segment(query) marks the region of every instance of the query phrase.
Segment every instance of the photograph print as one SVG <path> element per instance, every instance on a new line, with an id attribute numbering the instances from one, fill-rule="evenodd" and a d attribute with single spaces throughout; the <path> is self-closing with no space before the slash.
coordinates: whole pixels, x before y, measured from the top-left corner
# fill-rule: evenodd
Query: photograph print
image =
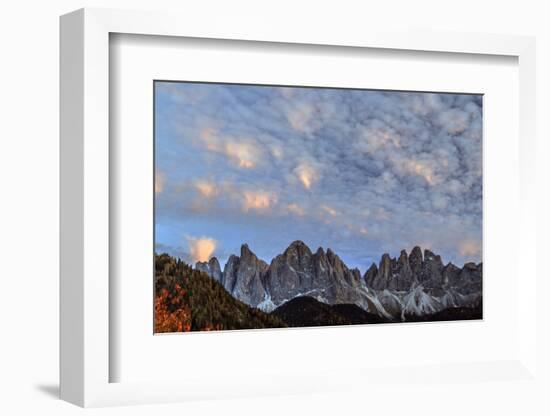
<path id="1" fill-rule="evenodd" d="M 482 320 L 482 95 L 313 87 L 154 81 L 154 262 L 154 333 L 158 333 L 466 320 Z"/>

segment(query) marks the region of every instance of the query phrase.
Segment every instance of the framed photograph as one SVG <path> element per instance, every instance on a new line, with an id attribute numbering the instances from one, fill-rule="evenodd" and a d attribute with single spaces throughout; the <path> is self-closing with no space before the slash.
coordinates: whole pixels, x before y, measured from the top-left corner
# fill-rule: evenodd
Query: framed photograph
<path id="1" fill-rule="evenodd" d="M 535 302 L 532 294 L 537 275 L 534 264 L 525 261 L 535 246 L 535 219 L 533 215 L 535 50 L 532 38 L 502 35 L 366 31 L 359 33 L 327 31 L 315 23 L 307 34 L 297 28 L 245 22 L 238 33 L 228 21 L 206 26 L 186 15 L 86 9 L 61 17 L 61 398 L 82 406 L 149 403 L 210 398 L 329 392 L 344 389 L 380 389 L 398 378 L 402 389 L 429 383 L 523 381 L 537 383 Z M 334 350 L 347 350 L 335 359 Z"/>

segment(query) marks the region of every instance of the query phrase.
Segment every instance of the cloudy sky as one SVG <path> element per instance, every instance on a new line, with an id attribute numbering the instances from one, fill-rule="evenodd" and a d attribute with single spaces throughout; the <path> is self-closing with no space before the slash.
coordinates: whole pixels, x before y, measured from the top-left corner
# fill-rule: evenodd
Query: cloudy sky
<path id="1" fill-rule="evenodd" d="M 275 87 L 219 84 L 155 82 L 155 89 L 155 239 L 157 252 L 168 252 L 190 261 L 203 260 L 216 255 L 223 266 L 230 253 L 238 254 L 242 243 L 247 243 L 256 254 L 268 262 L 295 240 L 303 240 L 314 252 L 319 246 L 332 248 L 351 267 L 358 267 L 363 272 L 386 251 L 395 257 L 402 248 L 408 251 L 415 245 L 431 249 L 456 264 L 481 260 L 482 232 L 482 97 L 477 95 L 414 93 L 384 91 Z"/>

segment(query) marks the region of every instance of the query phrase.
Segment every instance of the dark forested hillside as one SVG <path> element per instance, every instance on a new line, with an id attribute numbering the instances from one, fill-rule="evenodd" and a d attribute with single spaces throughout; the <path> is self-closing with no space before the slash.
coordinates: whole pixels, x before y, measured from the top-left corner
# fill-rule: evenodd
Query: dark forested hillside
<path id="1" fill-rule="evenodd" d="M 376 315 L 368 313 L 356 305 L 348 304 L 329 305 L 318 301 L 311 297 L 303 296 L 292 299 L 273 311 L 272 315 L 276 316 L 286 322 L 288 326 L 295 327 L 318 326 L 350 325 L 355 324 L 390 322 Z"/>
<path id="2" fill-rule="evenodd" d="M 166 254 L 155 255 L 155 333 L 218 330 L 247 329 L 285 327 L 285 323 L 278 318 L 251 307 L 231 296 L 220 283 L 214 280 L 202 271 L 195 270 L 185 263 Z"/>
<path id="3" fill-rule="evenodd" d="M 479 320 L 483 319 L 483 310 L 481 300 L 479 303 L 471 307 L 452 307 L 432 314 L 421 316 L 406 316 L 406 322 L 425 322 L 448 321 L 473 320 Z"/>

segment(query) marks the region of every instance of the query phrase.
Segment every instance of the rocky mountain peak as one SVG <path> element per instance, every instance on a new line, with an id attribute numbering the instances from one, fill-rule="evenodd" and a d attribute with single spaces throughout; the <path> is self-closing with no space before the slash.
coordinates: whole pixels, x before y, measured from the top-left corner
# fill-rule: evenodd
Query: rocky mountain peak
<path id="1" fill-rule="evenodd" d="M 359 269 L 358 268 L 354 268 L 350 270 L 353 276 L 354 280 L 360 281 L 361 277 L 361 273 Z"/>
<path id="2" fill-rule="evenodd" d="M 443 275 L 444 268 L 442 260 L 440 256 L 435 254 L 430 249 L 424 249 L 424 261 L 420 271 L 417 275 L 417 280 L 425 286 L 423 287 L 430 289 L 441 288 L 445 279 Z"/>
<path id="3" fill-rule="evenodd" d="M 388 253 L 384 253 L 381 258 L 379 265 L 379 273 L 384 277 L 382 278 L 388 279 L 391 274 L 391 264 L 392 260 L 389 254 Z"/>
<path id="4" fill-rule="evenodd" d="M 239 267 L 241 268 L 244 267 L 257 269 L 262 273 L 267 267 L 267 263 L 257 257 L 255 253 L 252 252 L 247 244 L 243 244 L 241 247 L 241 254 Z"/>
<path id="5" fill-rule="evenodd" d="M 419 246 L 415 246 L 412 250 L 409 256 L 409 264 L 413 274 L 418 274 L 420 271 L 422 267 L 423 259 L 422 251 L 420 247 Z"/>
<path id="6" fill-rule="evenodd" d="M 222 273 L 220 264 L 217 258 L 213 257 L 209 260 L 208 264 L 210 272 L 211 277 L 213 277 L 216 281 L 221 282 L 222 278 Z"/>
<path id="7" fill-rule="evenodd" d="M 435 254 L 431 251 L 429 249 L 425 249 L 424 252 L 424 261 L 427 262 L 433 261 L 441 263 L 441 258 L 440 256 Z"/>
<path id="8" fill-rule="evenodd" d="M 315 256 L 320 257 L 326 257 L 326 255 L 324 249 L 321 247 L 319 247 L 316 252 L 315 255 Z"/>
<path id="9" fill-rule="evenodd" d="M 367 270 L 364 275 L 364 279 L 367 286 L 372 287 L 374 278 L 377 276 L 378 272 L 378 268 L 376 264 L 372 263 L 370 267 Z"/>
<path id="10" fill-rule="evenodd" d="M 285 263 L 291 268 L 295 270 L 309 270 L 312 266 L 312 259 L 313 255 L 309 247 L 303 242 L 299 240 L 296 240 L 289 245 L 282 255 L 284 259 L 280 260 Z"/>
<path id="11" fill-rule="evenodd" d="M 327 258 L 330 264 L 334 267 L 342 267 L 343 265 L 343 263 L 339 256 L 336 254 L 329 248 L 328 250 L 327 248 Z"/>
<path id="12" fill-rule="evenodd" d="M 253 257 L 253 256 L 255 257 L 254 253 L 250 250 L 249 245 L 245 243 L 246 244 L 242 244 L 240 250 L 240 257 L 242 258 Z"/>
<path id="13" fill-rule="evenodd" d="M 454 264 L 450 262 L 443 268 L 442 277 L 442 283 L 443 287 L 447 287 L 454 286 L 458 282 L 461 270 L 461 269 Z"/>
<path id="14" fill-rule="evenodd" d="M 265 297 L 265 290 L 262 283 L 262 277 L 269 266 L 263 260 L 259 259 L 250 249 L 248 244 L 243 244 L 240 251 L 241 257 L 233 255 L 230 256 L 224 268 L 222 283 L 227 291 L 231 293 L 236 298 L 250 305 L 258 305 Z"/>
<path id="15" fill-rule="evenodd" d="M 208 262 L 196 262 L 195 265 L 195 269 L 206 273 L 209 274 L 209 266 Z"/>
<path id="16" fill-rule="evenodd" d="M 285 251 L 284 253 L 285 255 L 294 254 L 311 256 L 312 254 L 311 250 L 310 249 L 303 241 L 297 240 L 291 243 Z"/>
<path id="17" fill-rule="evenodd" d="M 444 267 L 442 261 L 441 256 L 437 255 L 431 251 L 425 248 L 424 253 L 424 259 L 423 270 L 421 274 L 421 281 L 432 281 L 432 285 L 440 286 L 441 282 L 442 272 Z"/>
<path id="18" fill-rule="evenodd" d="M 463 268 L 469 271 L 475 271 L 479 268 L 478 267 L 475 263 L 471 262 L 469 262 L 464 264 Z"/>
<path id="19" fill-rule="evenodd" d="M 222 278 L 222 274 L 220 265 L 218 260 L 216 257 L 212 257 L 208 262 L 197 262 L 195 265 L 195 269 L 199 270 L 207 274 L 215 280 L 221 282 Z"/>
<path id="20" fill-rule="evenodd" d="M 419 246 L 415 246 L 411 251 L 410 256 L 412 258 L 418 259 L 421 261 L 423 261 L 422 250 Z"/>
<path id="21" fill-rule="evenodd" d="M 222 283 L 227 291 L 230 293 L 233 293 L 233 288 L 234 288 L 237 276 L 237 272 L 239 267 L 240 261 L 240 257 L 235 255 L 231 255 L 225 265 L 223 273 Z"/>

